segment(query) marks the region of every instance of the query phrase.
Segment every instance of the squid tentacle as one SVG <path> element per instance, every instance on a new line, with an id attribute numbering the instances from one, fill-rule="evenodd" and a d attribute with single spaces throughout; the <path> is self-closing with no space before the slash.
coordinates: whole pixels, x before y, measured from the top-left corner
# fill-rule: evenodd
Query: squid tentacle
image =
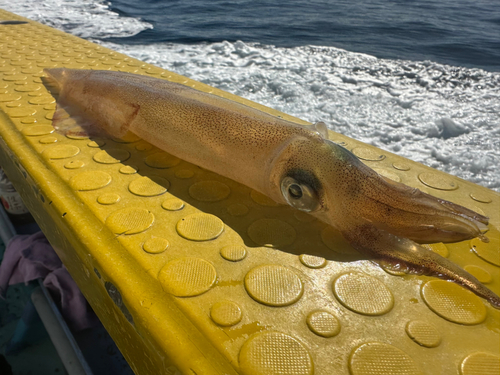
<path id="1" fill-rule="evenodd" d="M 342 231 L 343 236 L 358 250 L 382 260 L 388 259 L 404 263 L 424 270 L 427 275 L 441 277 L 455 282 L 470 290 L 477 295 L 485 299 L 495 308 L 500 309 L 500 297 L 486 287 L 476 278 L 451 261 L 428 249 L 406 238 L 402 238 L 381 230 L 370 224 L 359 224 L 347 230 Z"/>

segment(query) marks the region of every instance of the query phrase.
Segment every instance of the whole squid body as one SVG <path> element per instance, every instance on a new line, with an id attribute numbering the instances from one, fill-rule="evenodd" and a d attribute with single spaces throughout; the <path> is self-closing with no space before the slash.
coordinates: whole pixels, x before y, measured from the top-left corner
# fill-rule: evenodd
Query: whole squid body
<path id="1" fill-rule="evenodd" d="M 286 204 L 308 213 L 339 230 L 355 249 L 372 257 L 395 263 L 399 262 L 428 274 L 455 281 L 487 300 L 496 308 L 500 308 L 500 298 L 459 266 L 418 244 L 420 243 L 455 242 L 477 237 L 487 241 L 483 234 L 487 230 L 488 218 L 461 206 L 432 196 L 410 187 L 384 178 L 365 165 L 352 153 L 328 139 L 328 132 L 323 122 L 312 126 L 304 126 L 278 118 L 247 106 L 179 84 L 144 76 L 120 72 L 64 69 L 46 69 L 46 82 L 59 88 L 58 107 L 53 120 L 54 126 L 64 133 L 68 130 L 68 115 L 60 115 L 65 111 L 84 123 L 83 128 L 90 134 L 98 128 L 119 139 L 129 131 L 158 147 L 182 159 L 241 183 L 271 198 L 278 203 Z"/>

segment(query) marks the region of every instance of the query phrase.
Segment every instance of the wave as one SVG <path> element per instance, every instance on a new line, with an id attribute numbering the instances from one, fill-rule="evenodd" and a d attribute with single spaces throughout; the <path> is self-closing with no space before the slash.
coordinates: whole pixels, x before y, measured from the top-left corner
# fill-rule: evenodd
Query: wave
<path id="1" fill-rule="evenodd" d="M 305 46 L 285 48 L 255 43 L 233 42 L 187 44 L 171 43 L 139 44 L 130 45 L 98 40 L 100 44 L 144 61 L 233 93 L 311 122 L 324 121 L 332 130 L 493 189 L 500 192 L 500 175 L 496 167 L 500 164 L 500 73 L 445 65 L 432 62 L 384 59 L 331 47 Z M 60 11 L 46 8 L 37 15 L 37 20 L 48 24 L 47 19 L 59 19 L 58 28 L 86 38 L 96 38 L 100 35 L 111 36 L 124 35 L 123 28 L 130 26 L 130 34 L 151 26 L 138 19 L 122 16 L 110 11 L 104 2 L 85 0 L 95 6 L 92 11 L 76 3 L 74 13 L 84 12 L 78 27 L 68 26 L 60 18 Z M 99 22 L 91 21 L 94 9 L 101 18 Z M 18 10 L 19 15 L 31 16 Z M 50 0 L 62 4 L 61 0 Z"/>
<path id="2" fill-rule="evenodd" d="M 91 38 L 128 37 L 135 35 L 144 30 L 153 28 L 152 25 L 139 19 L 131 17 L 126 17 L 110 10 L 110 4 L 103 0 L 68 0 L 20 1 L 4 1 L 0 0 L 0 8 L 34 20 L 44 24 L 86 39 Z"/>

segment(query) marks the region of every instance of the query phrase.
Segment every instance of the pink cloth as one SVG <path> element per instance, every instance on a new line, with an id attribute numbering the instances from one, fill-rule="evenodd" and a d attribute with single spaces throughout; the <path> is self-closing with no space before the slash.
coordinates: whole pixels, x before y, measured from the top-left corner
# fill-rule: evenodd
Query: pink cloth
<path id="1" fill-rule="evenodd" d="M 0 268 L 0 295 L 4 297 L 8 286 L 22 282 L 26 283 L 40 278 L 44 280 L 43 284 L 47 287 L 55 301 L 59 306 L 62 314 L 71 329 L 78 331 L 94 326 L 97 321 L 97 318 L 68 272 L 42 232 L 31 235 L 16 236 L 8 243 Z"/>

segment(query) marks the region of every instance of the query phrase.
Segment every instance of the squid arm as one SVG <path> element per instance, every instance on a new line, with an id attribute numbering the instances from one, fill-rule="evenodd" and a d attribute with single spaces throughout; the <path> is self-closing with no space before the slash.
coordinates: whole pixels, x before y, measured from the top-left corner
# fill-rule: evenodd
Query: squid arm
<path id="1" fill-rule="evenodd" d="M 402 270 L 409 266 L 419 273 L 423 273 L 430 276 L 434 276 L 454 281 L 481 297 L 486 299 L 495 308 L 500 309 L 500 298 L 493 292 L 482 284 L 479 280 L 457 265 L 449 260 L 409 239 L 396 236 L 388 232 L 381 230 L 370 224 L 364 223 L 358 223 L 351 226 L 347 229 L 341 231 L 344 237 L 358 250 L 372 256 L 377 259 L 391 262 L 392 265 L 403 266 Z"/>
<path id="2" fill-rule="evenodd" d="M 154 78 L 120 72 L 59 69 L 45 69 L 47 85 L 59 91 L 53 125 L 64 133 L 70 132 L 76 121 L 87 134 L 104 133 L 118 138 L 130 131 L 154 145 L 180 158 L 246 185 L 280 203 L 287 204 L 313 215 L 338 229 L 356 249 L 373 257 L 392 260 L 420 269 L 427 273 L 457 282 L 487 300 L 496 308 L 500 308 L 500 298 L 459 266 L 416 243 L 454 242 L 475 237 L 487 240 L 483 233 L 487 230 L 488 218 L 458 205 L 432 196 L 410 187 L 384 178 L 365 165 L 349 151 L 329 140 L 326 125 L 320 122 L 311 127 L 289 122 L 244 105 L 182 85 Z"/>

